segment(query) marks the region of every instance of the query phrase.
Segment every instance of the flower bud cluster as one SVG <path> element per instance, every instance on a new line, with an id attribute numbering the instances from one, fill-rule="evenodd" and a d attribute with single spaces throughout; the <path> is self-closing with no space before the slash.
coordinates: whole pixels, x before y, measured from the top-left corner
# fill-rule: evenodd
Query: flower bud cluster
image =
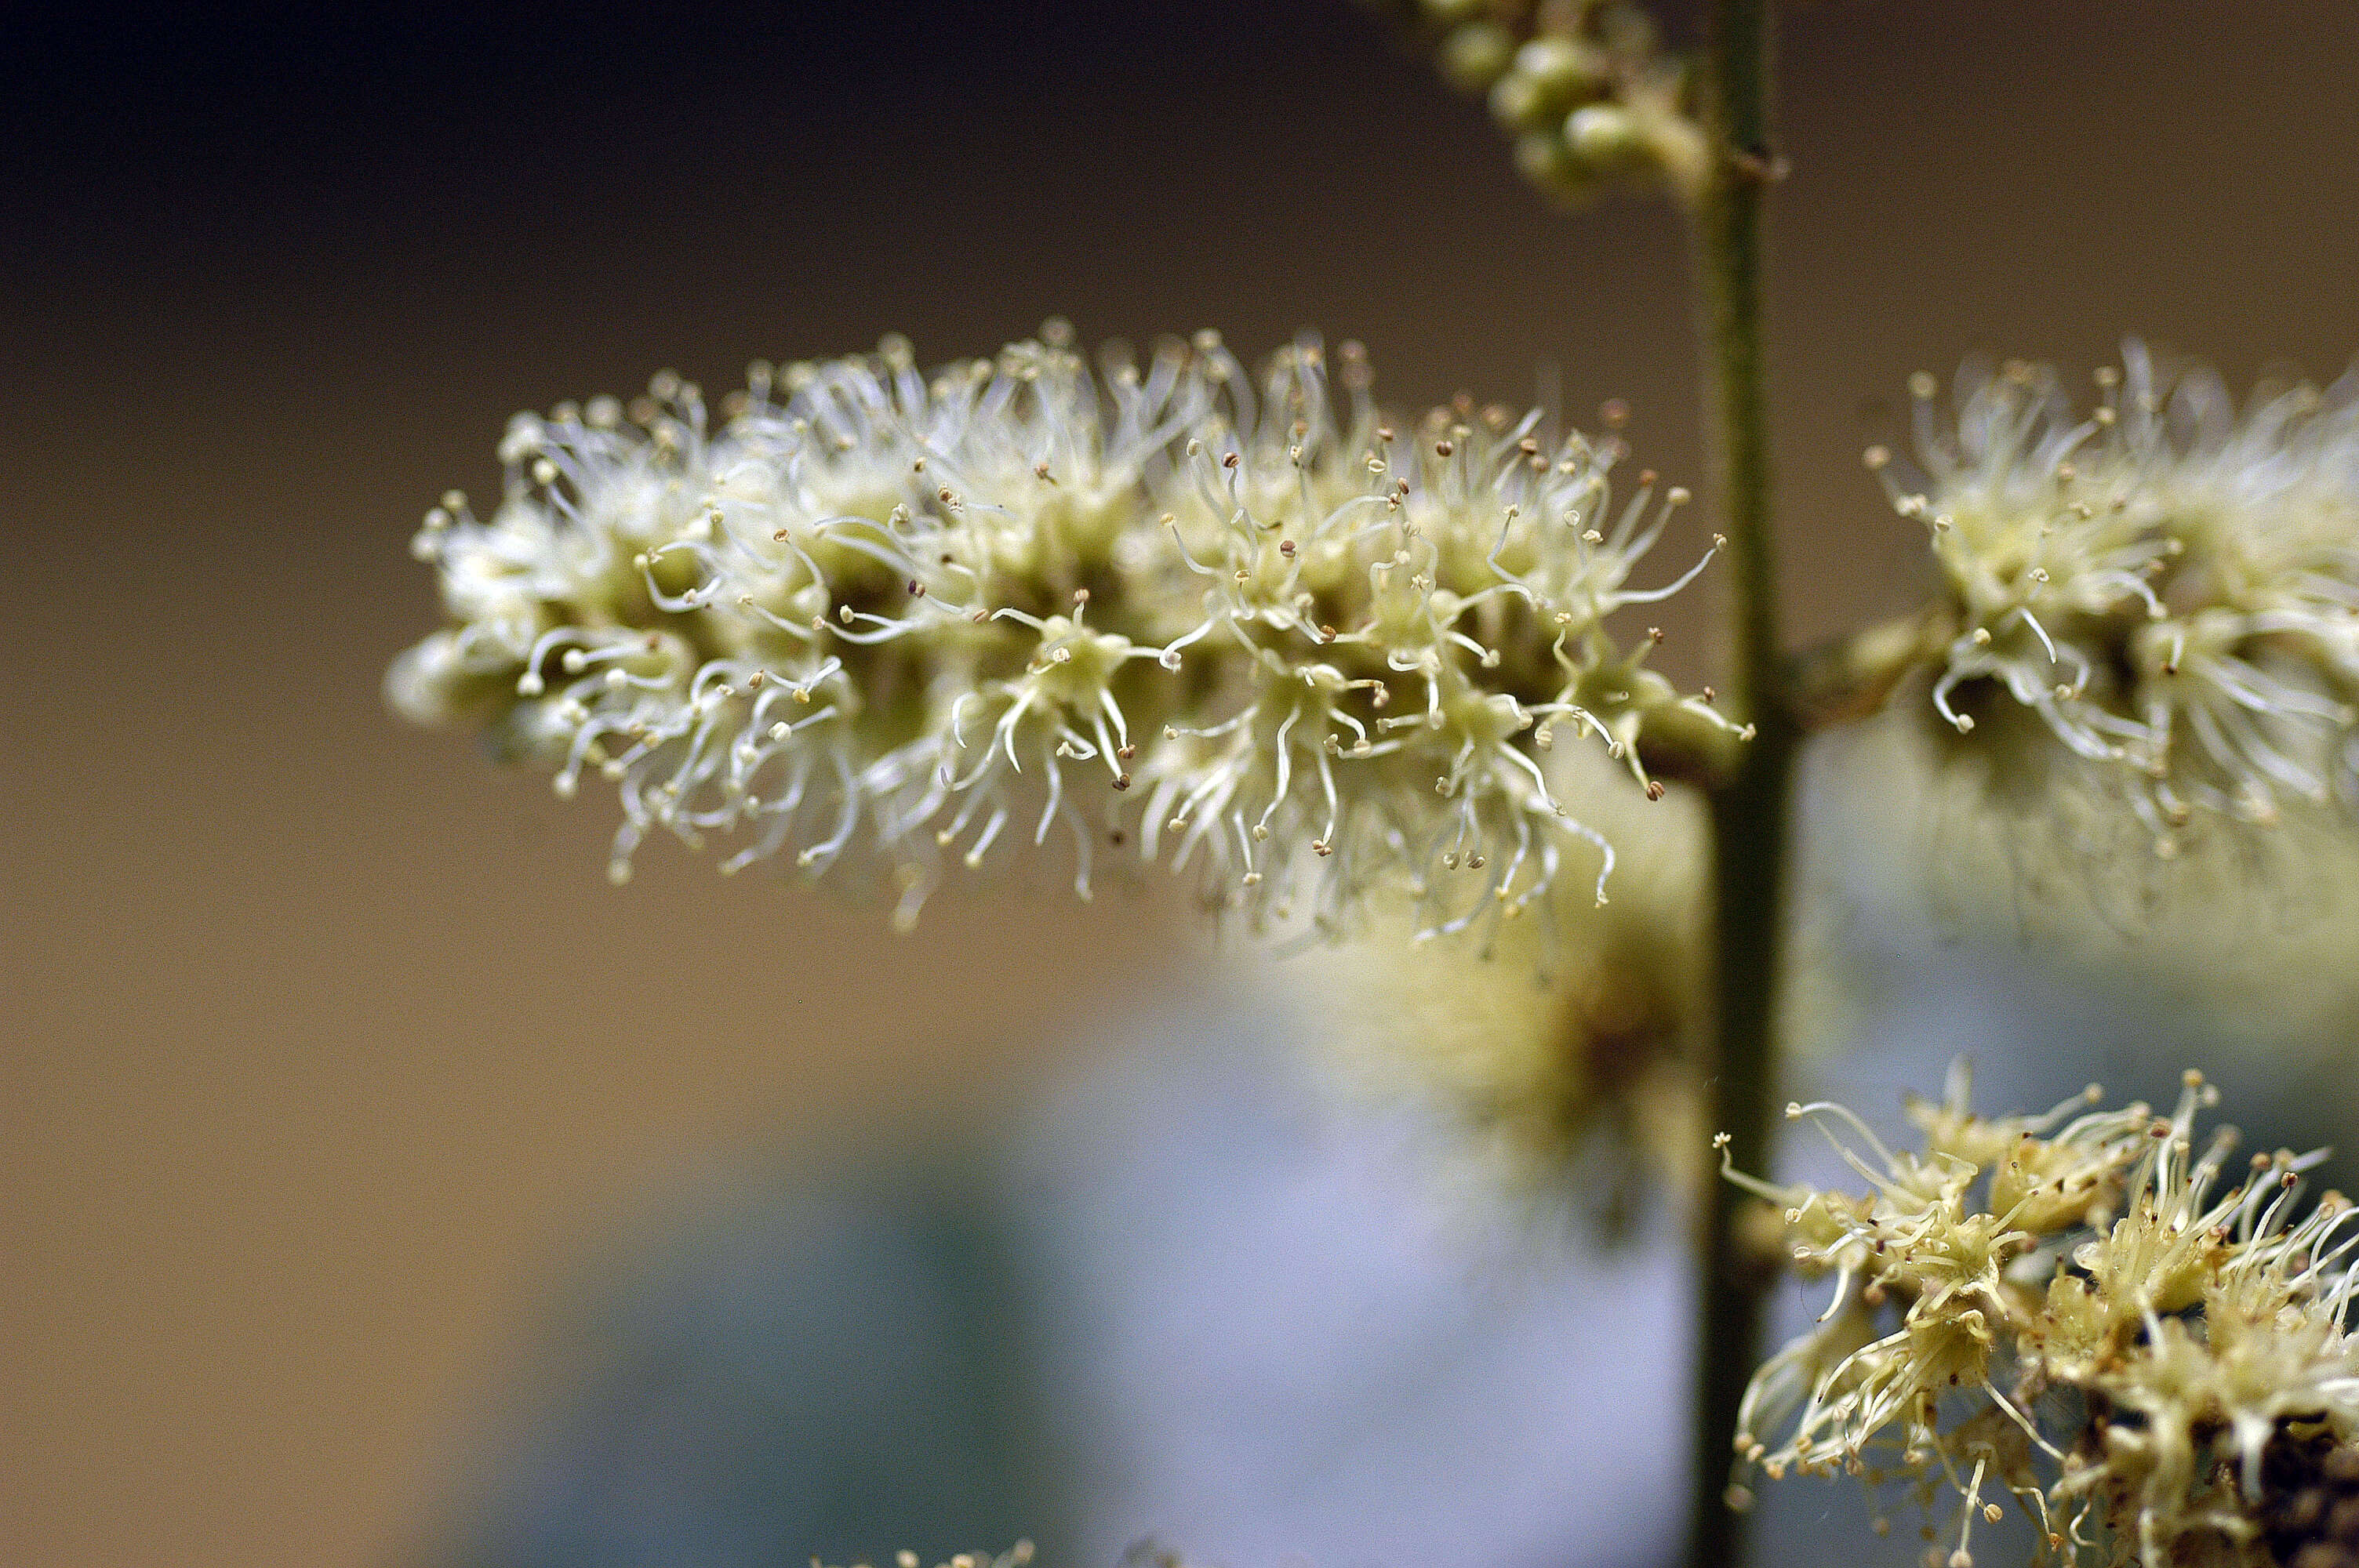
<path id="1" fill-rule="evenodd" d="M 1070 838 L 1080 892 L 1103 846 L 1194 873 L 1215 905 L 1332 926 L 1372 885 L 1406 884 L 1429 927 L 1538 899 L 1579 850 L 1602 898 L 1612 851 L 1551 789 L 1538 761 L 1557 735 L 1594 740 L 1646 783 L 1640 735 L 1730 732 L 1705 700 L 1684 697 L 1604 629 L 1614 611 L 1666 598 L 1702 568 L 1648 590 L 1628 579 L 1687 494 L 1647 476 L 1618 506 L 1609 479 L 1624 449 L 1463 399 L 1397 431 L 1377 415 L 1364 353 L 1300 339 L 1254 378 L 1210 332 L 1136 362 L 1117 350 L 1094 372 L 1055 322 L 1037 340 L 925 374 L 898 338 L 872 356 L 754 371 L 717 428 L 697 387 L 667 373 L 627 409 L 606 398 L 511 423 L 506 494 L 487 519 L 454 494 L 429 514 L 414 549 L 439 571 L 450 624 L 399 658 L 386 678 L 393 705 L 416 719 L 483 721 L 500 753 L 549 766 L 564 796 L 590 772 L 616 784 L 625 812 L 612 862 L 619 880 L 645 833 L 746 836 L 724 871 L 784 849 L 816 874 L 859 849 L 890 871 L 907 923 L 952 860 L 977 867 L 1005 838 Z"/>
<path id="2" fill-rule="evenodd" d="M 1589 201 L 1615 185 L 1645 185 L 1666 179 L 1684 193 L 1700 189 L 1705 157 L 1702 138 L 1686 106 L 1687 77 L 1681 63 L 1660 49 L 1655 24 L 1643 8 L 1628 0 L 1367 0 L 1431 51 L 1445 80 L 1469 94 L 1484 96 L 1502 130 L 1514 139 L 1516 166 L 1545 195 L 1571 206 Z"/>
<path id="3" fill-rule="evenodd" d="M 1939 411 L 1932 377 L 1914 377 L 1917 469 L 1878 447 L 1867 454 L 1901 514 L 1925 524 L 1954 605 L 1958 628 L 1931 695 L 1938 715 L 1962 735 L 1989 725 L 1977 745 L 2005 747 L 2010 712 L 2028 718 L 2071 777 L 2128 805 L 2162 854 L 2173 854 L 2198 816 L 2270 825 L 2290 802 L 2359 805 L 2359 373 L 2325 391 L 2303 384 L 2256 398 L 2240 416 L 2218 377 L 2204 370 L 2168 371 L 2133 341 L 2121 370 L 2100 371 L 2101 402 L 2083 417 L 2049 369 L 2018 363 L 1962 374 L 1949 416 Z"/>
<path id="4" fill-rule="evenodd" d="M 1864 1195 L 1774 1185 L 1730 1171 L 1730 1178 L 1777 1206 L 1796 1267 L 1836 1281 L 1820 1325 L 1764 1364 L 1746 1392 L 1739 1422 L 1739 1459 L 1777 1477 L 1790 1471 L 1911 1483 L 1930 1520 L 1939 1483 L 1962 1499 L 1945 1534 L 1928 1523 L 1930 1568 L 1971 1568 L 1973 1528 L 2002 1517 L 1999 1493 L 2011 1494 L 2039 1526 L 2042 1556 L 2168 1564 L 2284 1564 L 2341 1525 L 2289 1506 L 2289 1496 L 2359 1465 L 2359 1344 L 2346 1329 L 2359 1237 L 2350 1203 L 2332 1192 L 2297 1219 L 2303 1172 L 2324 1156 L 2260 1153 L 2215 1197 L 2236 1142 L 2231 1129 L 2195 1147 L 2194 1118 L 2218 1096 L 2194 1073 L 2168 1119 L 2141 1105 L 2098 1112 L 2094 1088 L 2040 1117 L 1984 1119 L 1969 1111 L 1962 1071 L 1942 1104 L 1911 1106 L 1925 1152 L 1896 1155 L 1847 1110 L 1828 1104 L 1788 1108 L 1817 1122 L 1872 1189 Z"/>

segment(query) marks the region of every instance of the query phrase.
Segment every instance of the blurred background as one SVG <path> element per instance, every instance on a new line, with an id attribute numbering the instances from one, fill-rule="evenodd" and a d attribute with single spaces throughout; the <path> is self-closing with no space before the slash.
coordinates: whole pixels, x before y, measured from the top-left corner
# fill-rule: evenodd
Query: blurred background
<path id="1" fill-rule="evenodd" d="M 984 352 L 1061 313 L 1090 341 L 1217 326 L 1251 359 L 1308 325 L 1367 342 L 1387 399 L 1528 398 L 1551 365 L 1574 412 L 1627 398 L 1640 461 L 1697 484 L 1694 362 L 1678 222 L 1643 201 L 1556 215 L 1519 185 L 1489 124 L 1343 0 L 806 6 L 139 5 L 20 6 L 0 38 L 0 492 L 27 554 L 0 581 L 9 633 L 5 1092 L 0 1094 L 0 1560 L 15 1565 L 758 1563 L 1039 1540 L 1083 1563 L 1150 1532 L 1217 1561 L 1652 1563 L 1676 1517 L 1681 1283 L 1664 1215 L 1611 1259 L 1480 1223 L 1430 1191 L 1384 1119 L 1330 1107 L 1284 1065 L 1286 971 L 1219 948 L 1171 902 L 1006 887 L 940 898 L 903 939 L 870 908 L 660 852 L 621 891 L 601 874 L 612 806 L 494 771 L 463 739 L 403 732 L 377 699 L 382 667 L 438 613 L 407 537 L 444 488 L 494 493 L 506 416 L 679 371 L 723 390 L 749 361 L 861 351 L 897 330 L 929 361 Z M 1821 0 L 1787 18 L 1774 339 L 1791 635 L 1805 640 L 1913 602 L 1923 547 L 1859 470 L 1911 373 L 1978 351 L 2059 361 L 2077 382 L 2131 330 L 2210 359 L 2240 388 L 2274 363 L 2332 377 L 2359 346 L 2357 12 L 2346 5 L 2007 0 L 1954 8 Z M 1817 790 L 1808 880 L 1827 939 L 1883 976 L 1845 1014 L 1864 1054 L 1825 1072 L 1877 1115 L 1962 1046 L 1998 1056 L 1994 1101 L 2107 1071 L 2133 1088 L 2211 1056 L 2264 1138 L 2332 1137 L 2351 1108 L 2136 973 L 2057 979 L 2001 917 L 1984 938 L 1923 892 L 1926 843 L 1878 787 Z M 1680 607 L 1669 662 L 1710 670 L 1709 594 Z"/>

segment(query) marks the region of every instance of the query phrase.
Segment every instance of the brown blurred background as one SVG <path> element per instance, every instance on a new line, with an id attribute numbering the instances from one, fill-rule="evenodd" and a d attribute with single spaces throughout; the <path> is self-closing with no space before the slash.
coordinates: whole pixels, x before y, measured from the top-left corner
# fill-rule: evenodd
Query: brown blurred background
<path id="1" fill-rule="evenodd" d="M 1701 477 L 1679 227 L 1645 203 L 1556 216 L 1521 189 L 1479 108 L 1452 99 L 1342 0 L 972 6 L 922 0 L 886 7 L 81 7 L 12 20 L 0 86 L 0 473 L 21 553 L 1 589 L 15 644 L 9 689 L 0 1560 L 19 1567 L 386 1563 L 425 1540 L 550 1291 L 699 1173 L 985 1125 L 1045 1071 L 1207 968 L 1187 923 L 1147 901 L 943 898 L 914 938 L 889 938 L 874 912 L 658 850 L 620 892 L 601 875 L 611 807 L 494 772 L 462 740 L 401 731 L 375 697 L 383 664 L 433 622 L 429 578 L 403 548 L 419 514 L 448 485 L 492 491 L 495 436 L 512 409 L 639 384 L 660 365 L 726 388 L 747 360 L 857 351 L 897 329 L 931 359 L 984 351 L 1060 312 L 1091 339 L 1219 326 L 1249 355 L 1310 324 L 1366 341 L 1390 397 L 1527 396 L 1549 361 L 1575 411 L 1628 397 L 1642 461 Z M 1775 278 L 1781 482 L 1797 639 L 1908 603 L 1922 550 L 1858 470 L 1908 373 L 1979 349 L 2090 368 L 2129 330 L 2211 358 L 2239 385 L 2276 361 L 2331 376 L 2359 346 L 2359 11 L 2348 5 L 2027 0 L 1949 6 L 1826 0 L 1786 24 L 1787 145 Z"/>

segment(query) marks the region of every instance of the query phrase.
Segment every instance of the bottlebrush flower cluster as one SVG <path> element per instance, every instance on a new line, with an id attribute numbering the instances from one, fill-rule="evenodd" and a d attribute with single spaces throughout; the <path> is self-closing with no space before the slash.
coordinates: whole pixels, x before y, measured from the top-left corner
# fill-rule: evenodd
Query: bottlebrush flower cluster
<path id="1" fill-rule="evenodd" d="M 2144 1105 L 2097 1112 L 2095 1088 L 2042 1116 L 1985 1119 L 1970 1112 L 1962 1072 L 1942 1104 L 1910 1107 L 1926 1152 L 1895 1155 L 1847 1110 L 1826 1104 L 1788 1109 L 1818 1121 L 1872 1190 L 1862 1195 L 1730 1177 L 1777 1206 L 1797 1267 L 1837 1281 L 1821 1324 L 1763 1365 L 1745 1395 L 1737 1441 L 1741 1460 L 1769 1474 L 1851 1472 L 1871 1486 L 1908 1479 L 1930 1512 L 1940 1482 L 1958 1492 L 1948 1568 L 1969 1568 L 1974 1525 L 2001 1518 L 1998 1493 L 2011 1493 L 2038 1523 L 2047 1555 L 2145 1564 L 2275 1564 L 2343 1560 L 2341 1535 L 2359 1523 L 2321 1502 L 2359 1475 L 2359 1346 L 2346 1327 L 2359 1232 L 2350 1203 L 2332 1192 L 2297 1220 L 2302 1172 L 2323 1155 L 2256 1154 L 2217 1197 L 2236 1139 L 2223 1129 L 2196 1152 L 2194 1117 L 2218 1096 L 2193 1073 L 2172 1115 L 2158 1119 Z"/>
<path id="2" fill-rule="evenodd" d="M 1397 430 L 1378 416 L 1363 352 L 1301 339 L 1252 377 L 1212 334 L 1093 371 L 1056 322 L 1037 340 L 925 374 L 897 338 L 872 356 L 754 372 L 717 428 L 697 387 L 664 374 L 628 409 L 607 398 L 515 419 L 502 446 L 507 490 L 488 519 L 453 494 L 428 515 L 414 549 L 438 569 L 450 624 L 400 657 L 386 678 L 393 705 L 419 720 L 482 720 L 501 754 L 550 766 L 560 795 L 592 772 L 616 784 L 625 812 L 612 862 L 619 879 L 647 832 L 745 837 L 724 871 L 782 850 L 816 874 L 861 849 L 890 873 L 907 923 L 952 860 L 977 867 L 1006 838 L 1070 838 L 1081 892 L 1103 847 L 1169 863 L 1256 924 L 1299 914 L 1330 927 L 1374 884 L 1408 884 L 1430 930 L 1524 909 L 1571 862 L 1593 867 L 1600 899 L 1613 852 L 1550 786 L 1541 758 L 1558 734 L 1599 743 L 1644 780 L 1641 733 L 1720 734 L 1732 727 L 1645 665 L 1651 638 L 1624 648 L 1603 624 L 1616 610 L 1662 600 L 1697 574 L 1641 589 L 1630 577 L 1687 495 L 1647 476 L 1617 505 L 1610 481 L 1624 447 L 1462 400 Z"/>
<path id="3" fill-rule="evenodd" d="M 2306 384 L 2257 399 L 2240 416 L 2218 377 L 2202 369 L 2170 373 L 2133 342 L 2121 371 L 2101 371 L 2102 403 L 2083 418 L 2048 369 L 2020 364 L 1962 375 L 1951 418 L 1940 413 L 1930 376 L 1914 378 L 1918 471 L 1879 447 L 1867 453 L 1902 514 L 1924 523 L 1953 600 L 1959 631 L 1932 693 L 1940 716 L 1962 734 L 2004 699 L 2032 715 L 2104 795 L 2124 798 L 2167 854 L 2199 814 L 2267 825 L 2291 801 L 2359 803 L 2359 373 L 2323 392 Z"/>

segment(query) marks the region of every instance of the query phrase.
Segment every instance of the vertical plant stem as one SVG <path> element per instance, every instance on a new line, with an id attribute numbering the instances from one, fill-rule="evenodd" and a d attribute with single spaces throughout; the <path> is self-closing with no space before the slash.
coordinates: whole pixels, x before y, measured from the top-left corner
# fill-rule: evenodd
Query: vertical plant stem
<path id="1" fill-rule="evenodd" d="M 1764 204 L 1771 178 L 1771 0 L 1712 0 L 1709 19 L 1706 124 L 1712 167 L 1695 216 L 1712 441 L 1731 561 L 1732 699 L 1757 733 L 1712 801 L 1715 893 L 1714 1046 L 1709 1111 L 1740 1168 L 1767 1171 L 1775 1098 L 1790 784 L 1798 732 L 1780 676 L 1763 308 Z M 1687 1556 L 1688 1568 L 1737 1568 L 1745 1548 L 1743 1519 L 1724 1500 L 1738 1407 L 1756 1358 L 1768 1271 L 1748 1258 L 1738 1232 L 1742 1195 L 1712 1170 L 1701 1198 L 1692 1471 Z"/>

